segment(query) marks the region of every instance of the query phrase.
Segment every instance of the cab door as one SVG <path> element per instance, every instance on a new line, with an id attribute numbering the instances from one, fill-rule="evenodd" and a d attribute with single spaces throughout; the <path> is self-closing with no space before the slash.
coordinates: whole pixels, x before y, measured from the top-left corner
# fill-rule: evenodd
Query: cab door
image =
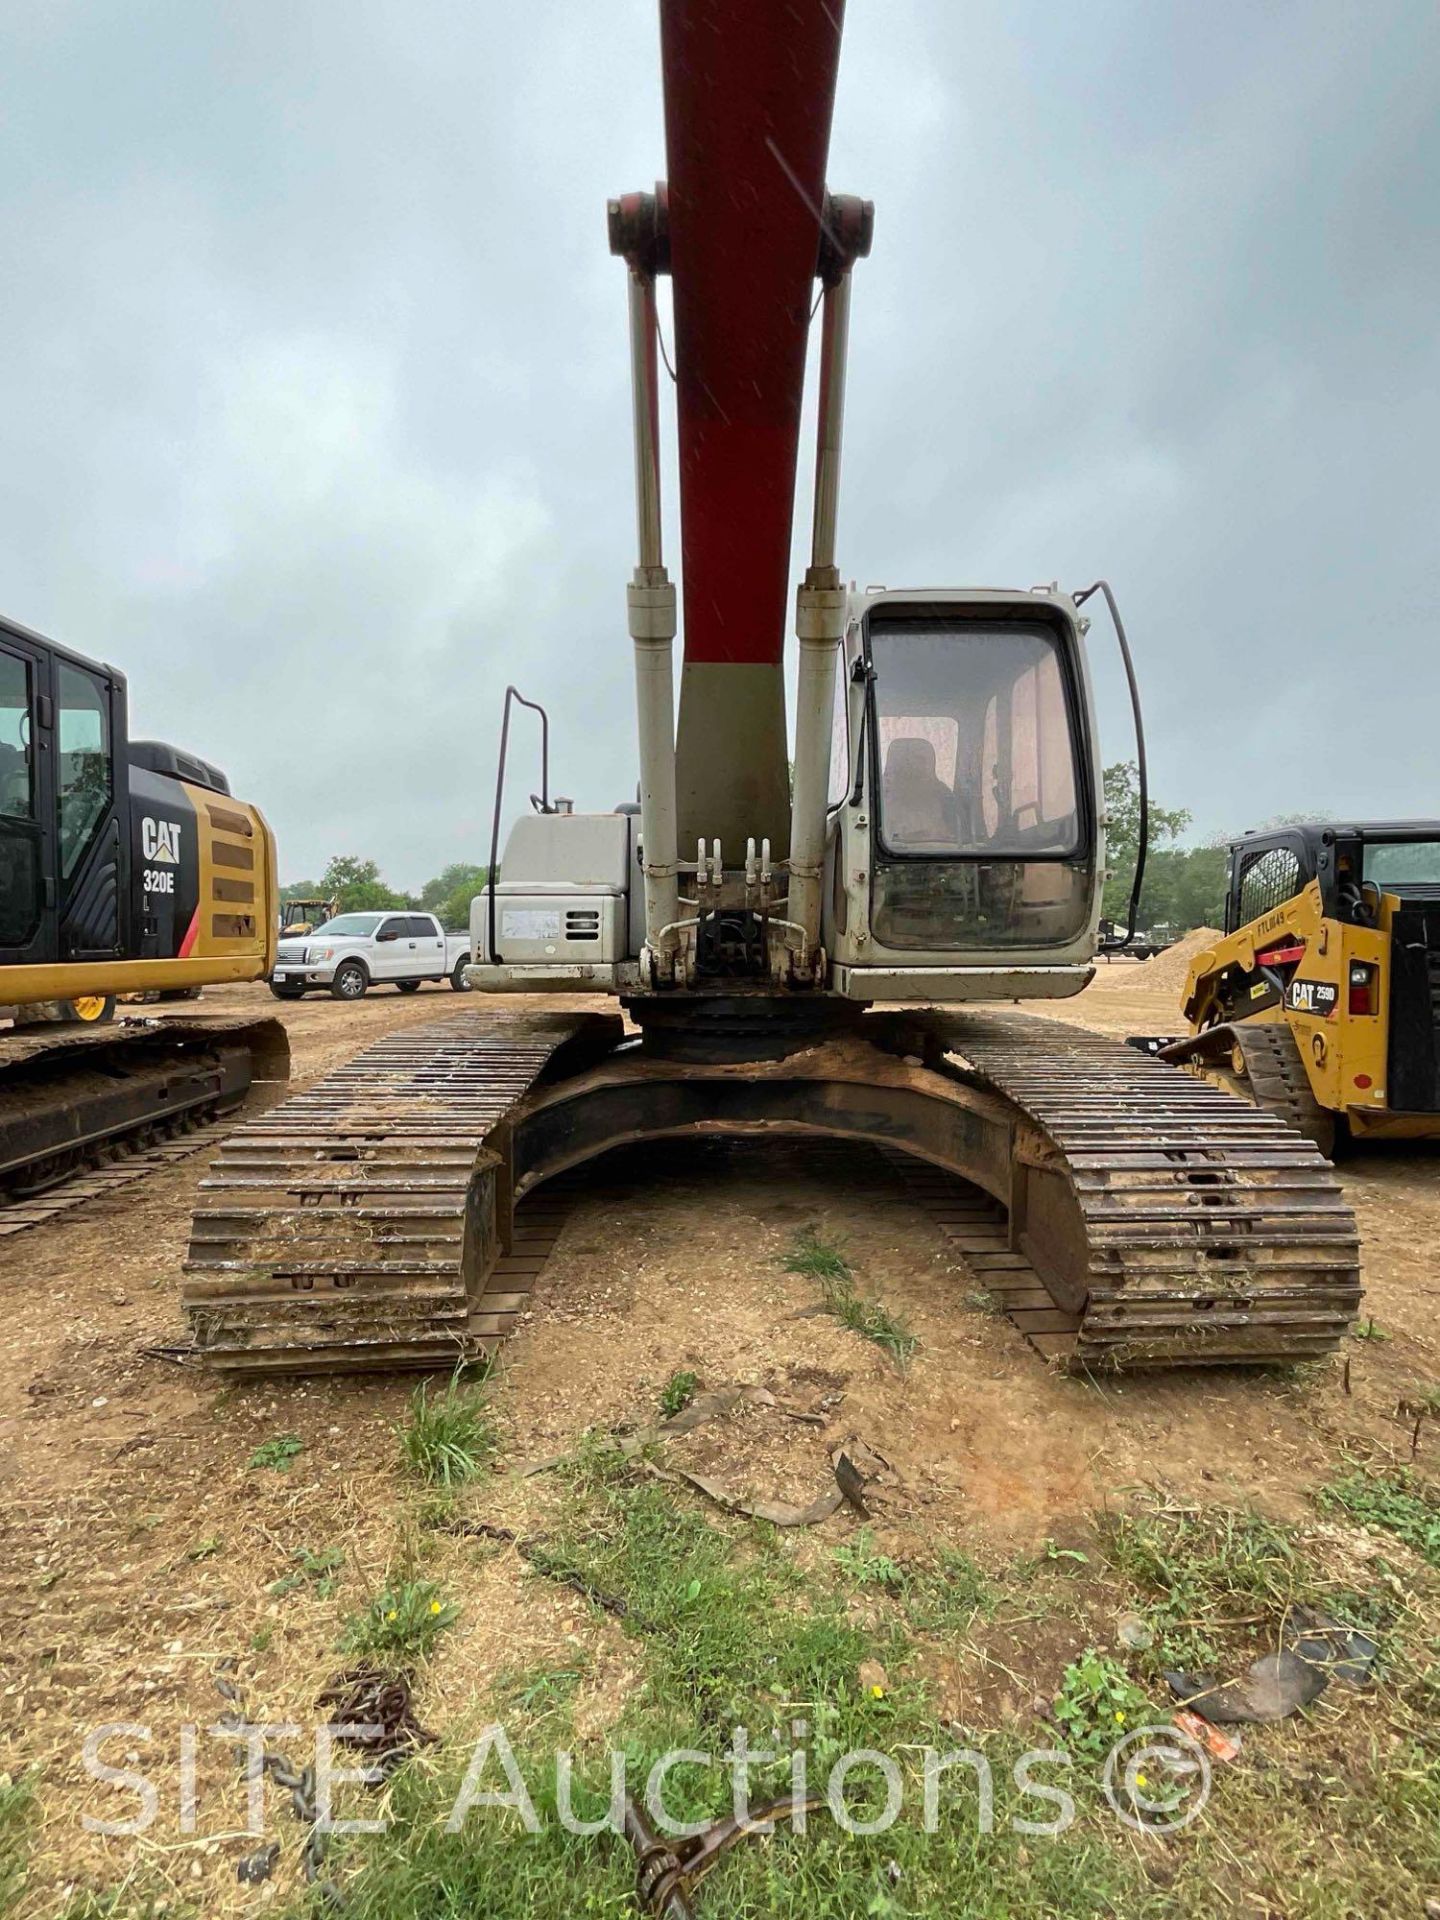
<path id="1" fill-rule="evenodd" d="M 442 977 L 447 971 L 445 963 L 446 953 L 444 938 L 439 929 L 438 921 L 428 915 L 412 916 L 411 924 L 414 930 L 415 960 L 415 972 L 424 976 Z"/>
<path id="2" fill-rule="evenodd" d="M 413 943 L 409 934 L 407 916 L 388 915 L 376 930 L 371 960 L 371 973 L 373 979 L 391 981 L 409 977 L 414 971 Z"/>
<path id="3" fill-rule="evenodd" d="M 61 961 L 116 959 L 123 953 L 129 921 L 128 908 L 129 847 L 123 683 L 102 669 L 56 654 L 53 659 L 55 816 L 58 839 L 59 916 L 58 937 Z"/>
<path id="4" fill-rule="evenodd" d="M 0 967 L 9 964 L 52 964 L 59 958 L 58 940 L 53 749 L 51 739 L 53 711 L 49 682 L 51 660 L 46 652 L 7 632 L 0 634 Z"/>

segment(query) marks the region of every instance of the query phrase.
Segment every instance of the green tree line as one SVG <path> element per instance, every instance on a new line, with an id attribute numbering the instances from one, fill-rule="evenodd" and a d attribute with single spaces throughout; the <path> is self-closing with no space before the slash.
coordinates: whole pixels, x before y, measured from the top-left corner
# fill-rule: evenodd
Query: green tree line
<path id="1" fill-rule="evenodd" d="M 1138 921 L 1141 930 L 1167 926 L 1182 934 L 1200 926 L 1222 927 L 1227 886 L 1228 840 L 1221 836 L 1204 845 L 1188 847 L 1176 844 L 1192 822 L 1189 810 L 1160 807 L 1152 799 L 1149 810 L 1149 848 Z M 1133 761 L 1113 764 L 1103 770 L 1107 822 L 1107 876 L 1104 894 L 1104 914 L 1122 927 L 1127 920 L 1139 841 L 1139 773 Z"/>
<path id="2" fill-rule="evenodd" d="M 319 880 L 298 880 L 282 886 L 281 899 L 336 899 L 339 911 L 423 910 L 434 913 L 448 932 L 467 932 L 471 900 L 488 884 L 489 868 L 462 862 L 451 863 L 422 887 L 418 894 L 403 893 L 391 888 L 382 876 L 377 861 L 339 854 L 330 860 Z"/>

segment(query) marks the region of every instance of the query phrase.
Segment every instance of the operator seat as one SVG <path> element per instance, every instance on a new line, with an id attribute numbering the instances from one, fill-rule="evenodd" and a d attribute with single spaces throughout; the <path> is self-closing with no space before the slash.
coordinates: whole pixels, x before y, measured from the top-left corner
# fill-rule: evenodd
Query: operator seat
<path id="1" fill-rule="evenodd" d="M 958 822 L 955 795 L 937 774 L 933 742 L 921 737 L 899 737 L 890 742 L 884 760 L 883 815 L 885 840 L 898 849 L 954 848 L 958 841 Z"/>

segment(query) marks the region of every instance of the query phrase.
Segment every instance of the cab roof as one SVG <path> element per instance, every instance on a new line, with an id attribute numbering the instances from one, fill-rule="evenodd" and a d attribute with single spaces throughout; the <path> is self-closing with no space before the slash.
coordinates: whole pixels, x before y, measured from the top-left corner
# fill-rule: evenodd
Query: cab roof
<path id="1" fill-rule="evenodd" d="M 1440 840 L 1440 820 L 1357 821 L 1343 816 L 1328 820 L 1290 823 L 1252 830 L 1240 835 L 1230 843 L 1231 851 L 1284 841 L 1298 836 L 1310 845 L 1318 845 L 1328 840 L 1357 839 L 1363 841 Z"/>

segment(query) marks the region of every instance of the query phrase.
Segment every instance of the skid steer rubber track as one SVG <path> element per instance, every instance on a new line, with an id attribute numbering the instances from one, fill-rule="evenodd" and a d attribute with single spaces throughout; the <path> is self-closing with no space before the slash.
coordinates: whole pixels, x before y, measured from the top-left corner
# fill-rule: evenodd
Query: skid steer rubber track
<path id="1" fill-rule="evenodd" d="M 200 1189 L 181 1294 L 198 1350 L 215 1368 L 240 1373 L 447 1367 L 491 1347 L 508 1329 L 528 1284 L 553 1243 L 543 1212 L 526 1218 L 531 1249 L 511 1247 L 507 1117 L 544 1073 L 582 1064 L 589 1051 L 614 1045 L 622 1029 L 617 1016 L 545 1015 L 514 1020 L 479 1011 L 394 1034 L 228 1138 Z"/>
<path id="2" fill-rule="evenodd" d="M 183 1138 L 239 1109 L 259 1087 L 288 1079 L 289 1045 L 283 1024 L 273 1019 L 189 1016 L 125 1019 L 106 1026 L 39 1025 L 19 1028 L 0 1036 L 0 1232 L 38 1226 L 76 1200 L 129 1180 L 128 1156 L 141 1161 L 173 1142 L 167 1161 L 185 1149 Z M 83 1195 L 62 1191 L 62 1183 L 85 1184 Z"/>
<path id="3" fill-rule="evenodd" d="M 966 1020 L 952 1028 L 948 1043 L 984 1086 L 1011 1102 L 1026 1118 L 1016 1143 L 1017 1189 L 1005 1235 L 1009 1249 L 1028 1258 L 1003 1262 L 1009 1289 L 1044 1284 L 1059 1315 L 1074 1320 L 1073 1332 L 1041 1313 L 1049 1351 L 1080 1368 L 1285 1363 L 1334 1351 L 1355 1318 L 1361 1293 L 1357 1227 L 1333 1171 L 1313 1143 L 1276 1116 L 1120 1043 L 1051 1020 Z M 1051 1242 L 1066 1213 L 1063 1202 L 1039 1221 L 1024 1197 L 1026 1172 L 1032 1180 L 1062 1182 L 1074 1196 L 1073 1234 L 1084 1238 L 1084 1257 Z"/>
<path id="4" fill-rule="evenodd" d="M 1286 1023 L 1258 1021 L 1219 1025 L 1194 1036 L 1176 1041 L 1162 1049 L 1159 1057 L 1201 1077 L 1237 1097 L 1254 1102 L 1312 1141 L 1327 1158 L 1333 1157 L 1337 1135 L 1335 1116 L 1316 1101 L 1295 1037 Z"/>

